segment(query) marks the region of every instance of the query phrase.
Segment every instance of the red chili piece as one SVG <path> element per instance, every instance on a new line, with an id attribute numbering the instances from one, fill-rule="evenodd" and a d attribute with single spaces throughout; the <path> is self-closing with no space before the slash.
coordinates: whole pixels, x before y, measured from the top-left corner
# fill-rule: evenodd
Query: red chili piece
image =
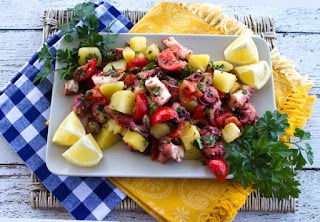
<path id="1" fill-rule="evenodd" d="M 167 136 L 170 136 L 172 138 L 176 138 L 180 136 L 181 136 L 182 132 L 183 134 L 184 126 L 184 121 L 180 122 L 180 123 L 177 129 L 176 129 Z"/>
<path id="2" fill-rule="evenodd" d="M 227 162 L 222 159 L 214 159 L 209 162 L 209 166 L 212 172 L 217 178 L 219 182 L 221 182 L 227 177 L 228 173 L 228 166 Z"/>
<path id="3" fill-rule="evenodd" d="M 135 58 L 131 60 L 127 63 L 126 70 L 126 71 L 130 72 L 134 69 L 138 67 L 142 67 L 141 68 L 146 66 L 148 64 L 148 60 L 141 58 Z"/>
<path id="4" fill-rule="evenodd" d="M 87 79 L 93 75 L 95 71 L 97 60 L 96 58 L 90 60 L 84 65 L 79 67 L 75 70 L 73 74 L 74 74 L 74 80 L 79 82 Z"/>
<path id="5" fill-rule="evenodd" d="M 172 108 L 167 106 L 164 106 L 155 111 L 155 113 L 153 114 L 151 122 L 152 122 L 152 126 L 158 123 L 160 123 L 168 120 L 173 119 L 178 117 L 178 113 L 173 109 Z"/>
<path id="6" fill-rule="evenodd" d="M 137 93 L 136 96 L 136 101 L 134 109 L 134 120 L 137 121 L 142 121 L 142 119 L 145 114 L 149 114 L 149 106 L 147 98 L 144 94 L 140 93 Z"/>

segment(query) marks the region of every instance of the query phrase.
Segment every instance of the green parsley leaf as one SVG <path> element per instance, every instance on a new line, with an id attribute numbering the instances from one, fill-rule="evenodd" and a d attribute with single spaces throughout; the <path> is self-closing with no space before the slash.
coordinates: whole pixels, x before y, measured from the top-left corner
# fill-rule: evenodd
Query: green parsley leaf
<path id="1" fill-rule="evenodd" d="M 185 78 L 191 75 L 192 74 L 189 70 L 183 69 L 182 68 L 180 69 L 182 78 Z"/>
<path id="2" fill-rule="evenodd" d="M 150 70 L 154 68 L 155 68 L 155 66 L 153 62 L 149 62 L 145 67 L 145 70 Z"/>
<path id="3" fill-rule="evenodd" d="M 211 134 L 210 135 L 204 136 L 203 139 L 204 140 L 211 144 L 214 144 L 216 140 L 217 139 L 213 138 Z"/>
<path id="4" fill-rule="evenodd" d="M 160 86 L 158 86 L 150 89 L 150 93 L 152 93 L 156 96 L 159 96 L 160 95 L 159 90 L 160 90 Z"/>
<path id="5" fill-rule="evenodd" d="M 200 137 L 196 139 L 193 143 L 194 146 L 199 148 L 201 151 L 204 147 L 203 142 L 202 142 Z"/>
<path id="6" fill-rule="evenodd" d="M 177 112 L 179 113 L 183 111 L 181 107 L 177 107 L 176 109 L 176 113 Z"/>
<path id="7" fill-rule="evenodd" d="M 191 66 L 188 62 L 188 66 L 191 72 L 198 70 L 196 69 L 198 68 Z"/>

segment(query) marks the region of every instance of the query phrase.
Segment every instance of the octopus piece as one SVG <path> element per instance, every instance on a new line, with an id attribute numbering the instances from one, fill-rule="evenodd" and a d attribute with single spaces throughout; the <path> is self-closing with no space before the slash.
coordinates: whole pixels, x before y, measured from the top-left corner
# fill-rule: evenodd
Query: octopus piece
<path id="1" fill-rule="evenodd" d="M 194 120 L 192 117 L 190 120 L 190 124 L 195 125 L 200 124 L 204 126 L 205 126 L 209 125 L 208 120 L 207 122 L 206 118 Z"/>
<path id="2" fill-rule="evenodd" d="M 162 39 L 162 43 L 168 48 L 172 51 L 177 53 L 178 57 L 183 60 L 186 59 L 191 55 L 192 55 L 192 51 L 187 48 L 183 46 L 172 37 L 168 37 L 167 39 Z"/>
<path id="3" fill-rule="evenodd" d="M 203 155 L 210 160 L 217 159 L 223 159 L 225 153 L 223 149 L 224 148 L 222 143 L 220 142 L 213 147 L 204 147 L 202 150 Z"/>
<path id="4" fill-rule="evenodd" d="M 132 146 L 127 143 L 122 139 L 121 139 L 125 146 L 129 151 L 134 152 L 136 151 Z"/>
<path id="5" fill-rule="evenodd" d="M 95 87 L 90 90 L 87 90 L 85 94 L 85 97 L 90 101 L 99 105 L 103 105 L 103 106 L 107 104 L 108 103 L 108 99 L 103 95 L 100 89 L 100 85 L 96 85 Z"/>
<path id="6" fill-rule="evenodd" d="M 211 86 L 212 84 L 213 75 L 211 73 L 207 72 L 203 74 L 203 77 L 201 81 L 203 83 L 206 85 L 207 85 Z"/>
<path id="7" fill-rule="evenodd" d="M 238 90 L 234 93 L 230 95 L 230 99 L 228 103 L 228 107 L 232 109 L 233 110 L 236 108 L 240 108 L 246 103 L 250 100 L 254 92 L 254 88 L 251 86 L 243 85 L 243 87 L 242 88 Z"/>
<path id="8" fill-rule="evenodd" d="M 212 86 L 202 86 L 204 91 L 205 90 L 206 90 L 203 94 L 203 96 L 199 99 L 201 103 L 206 104 L 211 104 L 217 101 L 218 100 L 220 100 L 219 97 L 217 89 Z"/>
<path id="9" fill-rule="evenodd" d="M 193 73 L 188 77 L 187 78 L 191 80 L 193 82 L 200 82 L 203 76 L 203 74 L 199 69 L 197 72 Z"/>
<path id="10" fill-rule="evenodd" d="M 121 126 L 128 127 L 130 127 L 131 122 L 133 119 L 134 118 L 130 115 L 121 113 L 114 113 L 113 116 L 115 120 L 117 123 L 118 124 Z"/>
<path id="11" fill-rule="evenodd" d="M 176 111 L 177 111 L 178 115 L 178 119 L 175 121 L 179 122 L 190 119 L 191 117 L 190 113 L 180 104 L 181 103 L 176 102 L 170 107 L 173 109 Z"/>
<path id="12" fill-rule="evenodd" d="M 169 100 L 172 96 L 169 91 L 167 87 L 161 82 L 157 76 L 153 77 L 151 77 L 146 80 L 145 83 L 146 88 L 148 89 L 153 100 L 160 106 L 162 106 L 169 101 Z"/>
<path id="13" fill-rule="evenodd" d="M 174 99 L 179 99 L 179 87 L 169 83 L 168 81 L 164 80 L 161 81 L 165 84 L 165 85 L 169 91 L 169 92 L 171 95 L 171 99 L 176 100 Z"/>
<path id="14" fill-rule="evenodd" d="M 163 163 L 168 159 L 172 159 L 174 161 L 179 163 L 181 162 L 183 157 L 184 157 L 184 148 L 180 145 L 176 145 L 172 142 L 172 138 L 168 136 L 164 136 L 166 137 L 161 138 L 159 142 L 159 154 L 162 153 L 160 156 L 159 160 L 160 162 Z M 161 158 L 162 154 L 164 154 L 167 159 L 163 162 L 163 161 L 160 161 L 162 159 L 164 160 L 165 158 Z"/>
<path id="15" fill-rule="evenodd" d="M 93 104 L 91 107 L 91 111 L 94 118 L 97 122 L 103 124 L 103 123 L 107 122 L 108 116 L 107 114 L 104 110 L 104 106 L 96 104 Z"/>
<path id="16" fill-rule="evenodd" d="M 213 147 L 215 146 L 216 140 L 221 134 L 221 132 L 217 127 L 209 126 L 205 126 L 204 128 L 200 130 L 201 139 L 203 143 L 204 147 L 214 148 Z"/>
<path id="17" fill-rule="evenodd" d="M 239 121 L 244 125 L 251 125 L 258 120 L 258 118 L 256 110 L 250 103 L 246 103 L 241 109 L 240 114 L 238 117 Z"/>
<path id="18" fill-rule="evenodd" d="M 220 99 L 216 100 L 213 104 L 210 104 L 210 106 L 206 113 L 208 117 L 209 121 L 209 122 L 212 126 L 216 126 L 216 122 L 215 121 L 216 117 L 218 117 L 221 112 L 221 106 L 222 104 Z"/>
<path id="19" fill-rule="evenodd" d="M 123 52 L 123 48 L 114 48 L 116 49 L 112 49 L 108 51 L 107 52 L 105 58 L 103 59 L 103 63 L 108 63 L 113 61 L 117 61 L 123 58 L 122 54 Z"/>
<path id="20" fill-rule="evenodd" d="M 93 75 L 91 78 L 95 85 L 102 85 L 107 83 L 121 81 L 125 79 L 125 74 L 123 73 L 117 73 L 113 71 L 114 72 L 101 72 L 103 73 Z"/>
<path id="21" fill-rule="evenodd" d="M 187 62 L 183 60 L 178 60 L 176 61 L 180 64 L 181 68 L 181 69 L 188 70 L 189 70 L 189 67 Z"/>
<path id="22" fill-rule="evenodd" d="M 214 72 L 214 68 L 211 67 L 213 66 L 208 66 L 206 70 L 206 73 L 208 73 L 212 75 L 213 77 Z"/>
<path id="23" fill-rule="evenodd" d="M 158 159 L 160 163 L 164 163 L 169 159 L 164 153 L 160 152 L 159 151 L 158 158 Z"/>
<path id="24" fill-rule="evenodd" d="M 90 107 L 90 103 L 86 98 L 84 95 L 85 94 L 81 94 L 75 97 L 74 96 L 73 103 L 73 110 L 77 116 L 81 119 L 85 117 Z"/>
<path id="25" fill-rule="evenodd" d="M 149 70 L 143 70 L 140 72 L 136 74 L 140 79 L 146 79 L 150 77 L 152 77 L 156 75 L 156 69 L 153 69 Z"/>
<path id="26" fill-rule="evenodd" d="M 143 86 L 141 86 L 141 81 L 139 80 L 135 80 L 134 82 L 133 89 L 134 90 L 132 90 L 134 94 L 141 93 L 141 94 L 145 94 L 147 93 L 147 89 Z"/>
<path id="27" fill-rule="evenodd" d="M 148 127 L 147 129 L 144 125 L 139 125 L 135 123 L 133 119 L 131 119 L 130 124 L 130 129 L 131 131 L 135 131 L 141 134 L 142 136 L 146 138 L 150 135 L 150 131 Z"/>
<path id="28" fill-rule="evenodd" d="M 78 82 L 73 79 L 66 81 L 65 86 L 65 93 L 66 97 L 68 95 L 72 95 L 77 93 L 79 89 L 79 85 Z"/>

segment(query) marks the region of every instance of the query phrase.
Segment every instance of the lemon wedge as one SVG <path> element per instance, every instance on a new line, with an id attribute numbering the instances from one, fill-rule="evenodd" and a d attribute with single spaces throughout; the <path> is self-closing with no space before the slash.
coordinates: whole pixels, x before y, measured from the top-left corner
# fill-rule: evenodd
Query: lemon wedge
<path id="1" fill-rule="evenodd" d="M 59 144 L 57 145 L 67 146 L 71 146 L 76 142 L 83 136 L 85 135 L 85 130 L 80 120 L 73 111 L 64 119 L 64 120 L 59 127 L 55 133 L 53 137 L 52 142 Z"/>
<path id="2" fill-rule="evenodd" d="M 81 138 L 66 151 L 61 155 L 68 161 L 73 164 L 84 167 L 88 167 L 92 166 L 97 165 L 103 156 L 103 154 L 98 144 L 94 138 L 91 134 L 87 134 Z"/>
<path id="3" fill-rule="evenodd" d="M 247 85 L 253 86 L 256 89 L 261 89 L 267 82 L 270 77 L 271 73 L 271 70 L 269 66 L 266 61 L 259 61 L 258 63 L 254 63 L 254 64 L 236 67 L 234 70 L 239 80 L 243 83 Z"/>
<path id="4" fill-rule="evenodd" d="M 225 57 L 227 61 L 233 64 L 240 65 L 246 65 L 254 63 L 258 61 L 259 57 L 257 48 L 250 35 L 245 33 L 241 35 L 228 46 L 224 52 Z"/>

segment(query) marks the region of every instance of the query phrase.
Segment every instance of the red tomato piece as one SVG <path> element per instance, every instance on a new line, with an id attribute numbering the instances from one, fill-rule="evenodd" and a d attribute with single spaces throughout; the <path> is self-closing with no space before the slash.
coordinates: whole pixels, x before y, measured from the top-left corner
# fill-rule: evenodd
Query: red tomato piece
<path id="1" fill-rule="evenodd" d="M 193 94 L 186 94 L 184 95 L 183 95 L 179 97 L 180 99 L 180 103 L 183 104 L 191 102 L 197 99 Z"/>
<path id="2" fill-rule="evenodd" d="M 162 51 L 157 58 L 158 64 L 160 67 L 168 71 L 172 71 L 179 70 L 181 69 L 181 65 L 177 60 L 177 59 L 173 53 L 170 49 L 166 49 Z"/>
<path id="3" fill-rule="evenodd" d="M 175 110 L 170 107 L 166 106 L 164 106 L 155 111 L 155 112 L 152 117 L 151 122 L 152 122 L 152 126 L 158 123 L 160 123 L 171 119 L 178 118 L 178 114 Z"/>
<path id="4" fill-rule="evenodd" d="M 215 119 L 215 121 L 220 128 L 224 128 L 225 124 L 225 120 L 230 117 L 234 117 L 233 116 L 231 112 L 228 112 L 224 113 Z"/>
<path id="5" fill-rule="evenodd" d="M 127 63 L 126 70 L 126 71 L 130 72 L 131 71 L 135 68 L 137 67 L 141 67 L 141 68 L 146 66 L 148 64 L 148 60 L 141 58 L 135 58 L 131 60 Z"/>
<path id="6" fill-rule="evenodd" d="M 195 92 L 196 92 L 197 87 L 191 82 L 186 80 L 184 80 L 180 86 L 179 91 L 179 93 L 180 97 L 183 91 L 183 94 L 191 94 Z"/>
<path id="7" fill-rule="evenodd" d="M 224 98 L 224 93 L 217 89 L 219 98 L 221 99 Z"/>
<path id="8" fill-rule="evenodd" d="M 124 81 L 125 89 L 130 88 L 128 87 L 133 86 L 136 79 L 136 76 L 134 74 L 130 74 Z"/>
<path id="9" fill-rule="evenodd" d="M 195 109 L 193 115 L 193 119 L 195 119 L 196 120 L 205 118 L 205 114 L 206 106 L 204 105 L 198 104 Z"/>
<path id="10" fill-rule="evenodd" d="M 158 156 L 159 152 L 159 147 L 158 149 L 159 143 L 159 142 L 156 138 L 152 136 L 151 138 L 152 154 L 151 158 L 153 162 Z"/>
<path id="11" fill-rule="evenodd" d="M 184 129 L 184 121 L 180 122 L 180 123 L 177 129 L 176 129 L 168 135 L 171 137 L 172 138 L 176 138 L 180 136 L 181 136 L 182 133 Z"/>
<path id="12" fill-rule="evenodd" d="M 219 182 L 221 182 L 227 177 L 228 173 L 228 166 L 227 162 L 222 159 L 214 159 L 209 162 L 209 166 L 212 172 L 217 178 Z"/>
<path id="13" fill-rule="evenodd" d="M 74 78 L 74 80 L 79 82 L 87 79 L 93 75 L 95 71 L 97 60 L 96 58 L 89 60 L 87 64 L 84 65 L 79 67 L 75 70 L 73 74 Z"/>
<path id="14" fill-rule="evenodd" d="M 197 87 L 196 90 L 193 94 L 197 99 L 203 96 L 203 93 L 201 91 L 201 89 L 200 91 Z"/>
<path id="15" fill-rule="evenodd" d="M 142 121 L 142 119 L 145 114 L 149 114 L 149 106 L 147 98 L 144 94 L 140 93 L 137 93 L 136 96 L 136 100 L 134 110 L 134 120 L 137 121 Z"/>
<path id="16" fill-rule="evenodd" d="M 90 90 L 87 91 L 85 95 L 86 98 L 92 102 L 99 105 L 106 105 L 108 101 L 106 97 L 101 93 L 100 89 L 100 85 L 96 85 L 95 87 Z"/>
<path id="17" fill-rule="evenodd" d="M 225 119 L 224 125 L 226 125 L 232 122 L 232 123 L 236 124 L 238 128 L 239 128 L 243 127 L 242 123 L 239 121 L 237 117 L 231 116 L 233 117 L 229 117 Z"/>

